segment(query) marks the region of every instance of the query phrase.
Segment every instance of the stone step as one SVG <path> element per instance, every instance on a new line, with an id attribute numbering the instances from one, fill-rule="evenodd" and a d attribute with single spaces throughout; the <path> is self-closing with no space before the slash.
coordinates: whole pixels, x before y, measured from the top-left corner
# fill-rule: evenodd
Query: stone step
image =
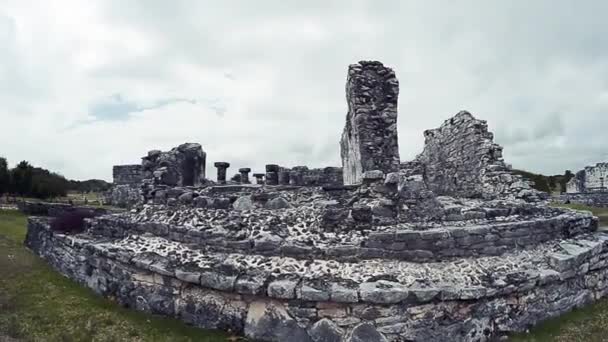
<path id="1" fill-rule="evenodd" d="M 135 267 L 142 272 L 151 272 L 144 281 L 155 281 L 155 274 L 162 282 L 164 277 L 175 278 L 185 282 L 197 284 L 207 288 L 247 295 L 266 296 L 279 299 L 296 299 L 306 301 L 330 301 L 350 303 L 359 302 L 382 304 L 391 304 L 403 302 L 423 303 L 435 300 L 468 300 L 507 294 L 520 291 L 524 292 L 537 286 L 583 276 L 608 267 L 608 233 L 584 234 L 577 238 L 546 243 L 525 251 L 515 250 L 498 257 L 459 258 L 451 261 L 420 263 L 384 260 L 361 260 L 357 262 L 341 262 L 333 260 L 299 260 L 291 258 L 250 254 L 223 253 L 191 248 L 185 244 L 158 237 L 144 236 L 132 236 L 122 239 L 111 239 L 84 234 L 73 236 L 51 233 L 47 221 L 32 218 L 29 225 L 28 240 L 30 244 L 53 239 L 54 248 L 66 250 L 81 250 L 81 257 L 95 267 L 103 269 L 108 266 L 108 260 Z M 67 255 L 67 263 L 75 257 Z"/>

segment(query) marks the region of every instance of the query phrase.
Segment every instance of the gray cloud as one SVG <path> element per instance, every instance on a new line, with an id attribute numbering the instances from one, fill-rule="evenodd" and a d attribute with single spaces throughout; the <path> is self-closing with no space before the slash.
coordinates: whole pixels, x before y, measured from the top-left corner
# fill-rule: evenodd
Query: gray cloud
<path id="1" fill-rule="evenodd" d="M 608 122 L 608 26 L 604 25 L 608 4 L 601 0 L 578 3 L 562 0 L 490 2 L 479 0 L 447 1 L 298 1 L 270 0 L 263 3 L 233 0 L 223 2 L 175 0 L 104 1 L 66 4 L 76 15 L 35 2 L 7 0 L 7 5 L 0 5 L 0 42 L 7 50 L 0 56 L 1 116 L 20 130 L 0 137 L 9 159 L 27 159 L 47 165 L 58 165 L 69 178 L 111 177 L 111 164 L 135 162 L 149 148 L 169 148 L 184 141 L 198 141 L 206 148 L 210 161 L 231 160 L 233 167 L 249 166 L 260 169 L 266 163 L 319 167 L 339 164 L 339 140 L 346 112 L 344 89 L 347 65 L 362 59 L 377 59 L 394 68 L 400 81 L 399 123 L 401 159 L 412 158 L 422 150 L 424 129 L 436 127 L 463 108 L 488 121 L 497 141 L 505 146 L 505 159 L 516 167 L 544 173 L 559 173 L 608 158 L 604 128 Z M 52 152 L 32 146 L 54 146 Z M 95 153 L 94 161 L 83 163 Z M 67 30 L 68 24 L 81 29 Z"/>

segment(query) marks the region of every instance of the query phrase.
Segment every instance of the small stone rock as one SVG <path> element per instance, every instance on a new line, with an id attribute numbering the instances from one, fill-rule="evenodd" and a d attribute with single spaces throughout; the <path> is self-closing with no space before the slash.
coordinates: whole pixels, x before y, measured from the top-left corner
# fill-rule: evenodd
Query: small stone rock
<path id="1" fill-rule="evenodd" d="M 233 204 L 233 208 L 236 210 L 240 210 L 241 211 L 246 210 L 250 210 L 254 209 L 254 205 L 251 196 L 242 196 L 237 199 Z"/>
<path id="2" fill-rule="evenodd" d="M 350 333 L 346 339 L 346 342 L 389 342 L 381 333 L 380 334 L 372 324 L 368 323 L 363 323 L 356 326 Z"/>
<path id="3" fill-rule="evenodd" d="M 384 173 L 380 170 L 370 170 L 372 171 L 367 171 L 363 173 L 362 178 L 364 182 L 372 182 L 379 181 L 384 179 Z"/>
<path id="4" fill-rule="evenodd" d="M 186 192 L 179 196 L 179 202 L 183 204 L 188 204 L 192 203 L 194 197 L 194 193 L 192 192 Z"/>
<path id="5" fill-rule="evenodd" d="M 335 323 L 330 320 L 326 318 L 322 319 L 313 325 L 313 326 L 310 330 L 310 336 L 314 342 L 341 342 L 344 331 L 338 327 Z"/>
<path id="6" fill-rule="evenodd" d="M 266 209 L 276 210 L 281 209 L 291 208 L 292 206 L 287 200 L 282 197 L 277 197 L 267 202 L 265 206 Z"/>
<path id="7" fill-rule="evenodd" d="M 196 197 L 193 199 L 193 203 L 194 207 L 199 208 L 204 208 L 208 206 L 209 202 L 207 198 L 198 196 L 200 197 Z"/>

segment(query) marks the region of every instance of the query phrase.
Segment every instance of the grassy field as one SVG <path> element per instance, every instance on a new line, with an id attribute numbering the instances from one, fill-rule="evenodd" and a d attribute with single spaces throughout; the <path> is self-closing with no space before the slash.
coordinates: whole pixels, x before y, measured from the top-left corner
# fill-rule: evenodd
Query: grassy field
<path id="1" fill-rule="evenodd" d="M 222 333 L 202 330 L 190 327 L 176 320 L 163 318 L 125 309 L 60 275 L 54 271 L 43 261 L 22 246 L 26 230 L 26 218 L 16 211 L 0 211 L 0 341 L 7 337 L 12 337 L 22 341 L 179 341 L 192 341 L 211 342 L 236 340 Z"/>

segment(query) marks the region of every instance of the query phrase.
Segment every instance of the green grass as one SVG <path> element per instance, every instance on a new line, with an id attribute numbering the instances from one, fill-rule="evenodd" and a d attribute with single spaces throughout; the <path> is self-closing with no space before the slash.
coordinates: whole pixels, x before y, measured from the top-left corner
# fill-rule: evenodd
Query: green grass
<path id="1" fill-rule="evenodd" d="M 563 316 L 546 321 L 534 328 L 527 334 L 520 334 L 514 335 L 511 339 L 512 342 L 593 342 L 608 341 L 608 299 L 604 299 L 585 308 L 575 310 Z M 590 211 L 600 219 L 600 226 L 608 227 L 608 208 L 599 208 L 582 205 L 572 204 L 557 206 L 580 210 Z"/>
<path id="2" fill-rule="evenodd" d="M 26 217 L 16 211 L 0 211 L 0 341 L 7 336 L 26 341 L 172 341 L 200 341 L 205 342 L 228 341 L 234 339 L 221 332 L 208 331 L 188 326 L 180 321 L 146 314 L 123 308 L 112 302 L 97 295 L 90 290 L 62 276 L 51 268 L 43 261 L 23 246 L 26 229 Z"/>
<path id="3" fill-rule="evenodd" d="M 596 303 L 581 309 L 577 309 L 565 315 L 552 319 L 546 321 L 532 329 L 530 333 L 513 335 L 509 341 L 512 342 L 603 342 L 608 341 L 608 300 L 604 299 Z"/>
<path id="4" fill-rule="evenodd" d="M 562 205 L 556 205 L 556 206 L 579 210 L 591 211 L 594 215 L 598 217 L 600 221 L 600 226 L 608 226 L 608 208 L 604 208 L 592 207 L 584 205 L 576 204 L 564 204 Z"/>

